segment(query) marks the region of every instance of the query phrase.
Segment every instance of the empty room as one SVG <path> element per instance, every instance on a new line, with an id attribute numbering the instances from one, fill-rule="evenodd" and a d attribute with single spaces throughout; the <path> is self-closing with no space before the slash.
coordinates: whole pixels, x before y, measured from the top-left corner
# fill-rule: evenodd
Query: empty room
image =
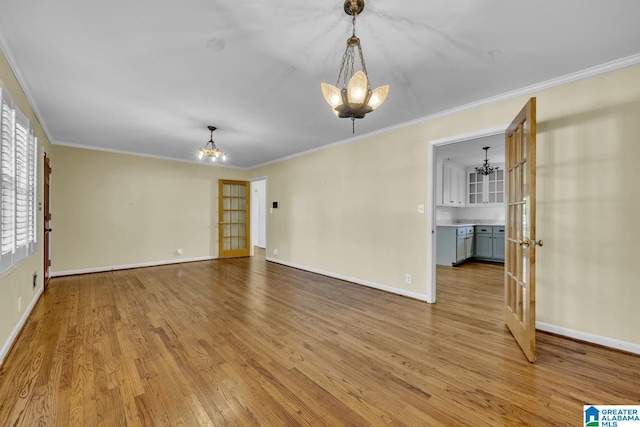
<path id="1" fill-rule="evenodd" d="M 0 12 L 0 426 L 388 425 L 437 426 L 640 425 L 640 227 L 635 224 L 640 207 L 637 172 L 640 157 L 640 3 L 630 0 L 545 2 L 393 2 L 389 0 L 124 2 L 93 4 L 63 0 L 55 2 L 3 2 Z"/>

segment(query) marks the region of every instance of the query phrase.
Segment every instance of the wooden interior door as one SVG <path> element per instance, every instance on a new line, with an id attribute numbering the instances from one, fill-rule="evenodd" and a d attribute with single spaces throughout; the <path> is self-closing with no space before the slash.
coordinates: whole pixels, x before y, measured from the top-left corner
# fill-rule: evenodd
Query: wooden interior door
<path id="1" fill-rule="evenodd" d="M 219 258 L 245 257 L 250 255 L 250 182 L 246 181 L 223 180 L 219 180 Z"/>
<path id="2" fill-rule="evenodd" d="M 50 209 L 50 180 L 51 172 L 50 161 L 45 152 L 44 157 L 44 183 L 43 194 L 44 200 L 43 207 L 44 231 L 43 248 L 44 268 L 43 272 L 44 276 L 44 291 L 47 288 L 50 276 L 50 268 L 51 264 L 49 247 L 50 233 L 52 231 L 50 227 L 51 214 Z"/>
<path id="3" fill-rule="evenodd" d="M 506 130 L 505 140 L 506 158 L 506 190 L 507 196 L 505 274 L 505 319 L 508 327 L 530 362 L 535 362 L 535 256 L 536 246 L 542 246 L 542 242 L 536 240 L 536 211 L 536 98 L 531 98 Z"/>

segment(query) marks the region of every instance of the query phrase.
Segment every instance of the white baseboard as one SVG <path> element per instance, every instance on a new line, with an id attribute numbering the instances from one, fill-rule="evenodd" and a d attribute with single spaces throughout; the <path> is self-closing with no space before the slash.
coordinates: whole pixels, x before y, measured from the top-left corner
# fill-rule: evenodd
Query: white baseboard
<path id="1" fill-rule="evenodd" d="M 570 329 L 536 321 L 536 329 L 579 340 L 591 343 L 640 355 L 640 345 L 626 342 L 610 338 Z"/>
<path id="2" fill-rule="evenodd" d="M 0 365 L 1 367 L 12 346 L 24 326 L 32 311 L 42 294 L 45 289 L 41 286 L 38 290 L 36 296 L 25 310 L 22 316 L 5 343 L 0 350 Z"/>
<path id="3" fill-rule="evenodd" d="M 610 338 L 587 333 L 540 322 L 536 322 L 536 329 L 579 340 L 595 344 L 636 354 L 640 354 L 640 345 L 617 340 Z M 268 261 L 334 278 L 347 281 L 404 296 L 423 301 L 427 301 L 427 295 L 407 291 L 383 285 L 333 273 L 293 263 L 287 262 L 276 258 L 266 257 Z"/>
<path id="4" fill-rule="evenodd" d="M 346 281 L 365 286 L 380 290 L 427 302 L 427 295 L 404 290 L 385 285 L 380 284 L 338 274 L 297 264 L 284 261 L 276 258 L 266 257 L 266 260 L 272 262 L 298 269 Z"/>
<path id="5" fill-rule="evenodd" d="M 183 258 L 172 260 L 155 261 L 151 262 L 130 264 L 124 265 L 99 267 L 83 269 L 54 272 L 50 272 L 50 277 L 57 277 L 93 273 L 139 268 L 181 263 L 212 260 L 218 257 L 207 256 L 205 257 Z"/>

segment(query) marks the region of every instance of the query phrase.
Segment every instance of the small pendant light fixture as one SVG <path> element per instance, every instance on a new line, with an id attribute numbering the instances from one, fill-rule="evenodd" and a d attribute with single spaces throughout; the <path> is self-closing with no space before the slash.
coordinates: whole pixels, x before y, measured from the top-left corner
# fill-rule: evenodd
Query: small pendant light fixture
<path id="1" fill-rule="evenodd" d="M 217 128 L 213 126 L 208 126 L 208 128 L 211 132 L 211 136 L 210 139 L 203 148 L 200 148 L 199 153 L 199 160 L 206 156 L 210 158 L 212 162 L 216 162 L 218 158 L 222 161 L 226 161 L 227 156 L 225 152 L 217 148 L 213 140 L 212 135 Z M 211 146 L 211 148 L 207 147 Z"/>
<path id="2" fill-rule="evenodd" d="M 388 94 L 389 86 L 385 85 L 377 88 L 372 91 L 369 84 L 367 71 L 360 41 L 355 32 L 356 17 L 364 10 L 364 0 L 345 0 L 344 5 L 344 11 L 351 16 L 353 29 L 351 37 L 347 41 L 347 46 L 342 61 L 336 85 L 321 83 L 321 89 L 324 97 L 335 115 L 341 118 L 351 118 L 355 134 L 355 118 L 360 119 L 380 106 L 385 100 Z M 361 65 L 361 70 L 354 73 L 356 55 L 355 51 L 356 47 Z M 342 87 L 339 87 L 342 79 Z"/>
<path id="3" fill-rule="evenodd" d="M 483 150 L 485 150 L 485 159 L 483 165 L 480 167 L 476 167 L 476 172 L 486 176 L 497 171 L 498 171 L 499 167 L 490 167 L 488 159 L 488 149 L 491 147 L 483 147 Z"/>

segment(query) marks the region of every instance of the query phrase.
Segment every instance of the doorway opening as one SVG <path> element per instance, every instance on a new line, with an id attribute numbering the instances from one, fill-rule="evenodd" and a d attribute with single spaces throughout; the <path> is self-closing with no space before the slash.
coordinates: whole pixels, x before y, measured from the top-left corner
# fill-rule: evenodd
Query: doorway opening
<path id="1" fill-rule="evenodd" d="M 488 145 L 496 148 L 493 152 L 489 150 L 491 162 L 503 165 L 504 161 L 504 133 L 507 127 L 506 125 L 431 141 L 428 148 L 431 161 L 432 178 L 428 187 L 428 198 L 431 202 L 431 211 L 428 217 L 428 227 L 431 231 L 431 238 L 427 248 L 429 272 L 427 279 L 427 301 L 434 304 L 437 300 L 436 271 L 437 260 L 443 261 L 438 255 L 438 224 L 453 223 L 459 220 L 480 220 L 490 222 L 493 217 L 497 223 L 501 217 L 504 222 L 504 204 L 500 205 L 494 201 L 490 206 L 484 203 L 485 198 L 479 199 L 476 194 L 471 204 L 469 198 L 469 175 L 484 159 L 484 152 L 481 148 Z M 445 195 L 437 184 L 443 184 L 443 161 L 450 168 L 450 179 L 447 183 L 453 191 L 446 193 L 446 200 L 442 199 Z M 466 257 L 472 255 L 472 249 L 464 250 L 461 256 Z M 480 216 L 480 218 L 462 218 L 462 216 Z M 478 191 L 479 186 L 475 185 L 474 192 Z M 454 254 L 455 258 L 455 241 L 453 241 Z M 484 192 L 484 184 L 479 188 Z M 455 235 L 451 237 L 457 239 Z"/>
<path id="2" fill-rule="evenodd" d="M 265 251 L 267 244 L 267 198 L 266 194 L 267 184 L 267 177 L 261 177 L 251 181 L 251 204 L 252 208 L 251 213 L 251 236 L 252 248 L 259 248 Z"/>

